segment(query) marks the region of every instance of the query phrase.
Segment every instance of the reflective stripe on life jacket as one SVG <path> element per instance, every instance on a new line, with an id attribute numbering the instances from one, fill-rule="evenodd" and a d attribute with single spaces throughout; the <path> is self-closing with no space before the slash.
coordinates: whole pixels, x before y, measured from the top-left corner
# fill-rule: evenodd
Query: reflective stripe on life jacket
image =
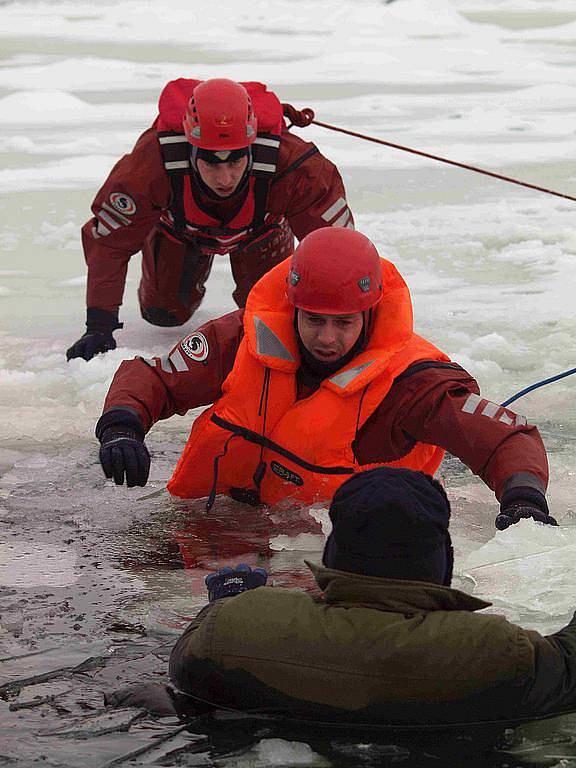
<path id="1" fill-rule="evenodd" d="M 330 499 L 339 485 L 353 473 L 379 465 L 359 465 L 352 446 L 360 429 L 383 401 L 396 378 L 412 364 L 420 360 L 450 361 L 448 357 L 430 343 L 413 333 L 411 303 L 407 287 L 393 265 L 383 259 L 384 296 L 375 311 L 374 324 L 368 346 L 348 366 L 323 382 L 310 397 L 298 400 L 296 373 L 301 362 L 293 322 L 293 308 L 286 299 L 285 287 L 289 264 L 287 260 L 266 274 L 254 287 L 249 296 L 244 319 L 245 334 L 238 351 L 233 369 L 223 385 L 221 398 L 197 419 L 168 488 L 173 495 L 185 498 L 198 498 L 219 493 L 237 496 L 239 489 L 265 503 L 272 504 L 287 498 L 295 498 L 307 504 Z M 386 464 L 434 473 L 441 462 L 443 451 L 438 447 L 417 443 L 403 459 Z"/>
<path id="2" fill-rule="evenodd" d="M 182 130 L 182 121 L 188 101 L 199 80 L 180 79 L 171 82 L 164 88 L 159 101 L 158 138 L 166 171 L 169 177 L 172 189 L 172 201 L 170 209 L 162 213 L 161 224 L 169 232 L 181 238 L 194 237 L 206 253 L 228 253 L 247 239 L 263 235 L 279 225 L 284 217 L 270 214 L 266 209 L 269 187 L 276 170 L 280 141 L 280 136 L 284 123 L 281 105 L 276 96 L 261 83 L 243 83 L 250 95 L 258 121 L 258 134 L 252 145 L 252 166 L 248 193 L 242 206 L 230 222 L 220 222 L 203 210 L 194 198 L 191 187 L 192 182 L 189 144 Z"/>

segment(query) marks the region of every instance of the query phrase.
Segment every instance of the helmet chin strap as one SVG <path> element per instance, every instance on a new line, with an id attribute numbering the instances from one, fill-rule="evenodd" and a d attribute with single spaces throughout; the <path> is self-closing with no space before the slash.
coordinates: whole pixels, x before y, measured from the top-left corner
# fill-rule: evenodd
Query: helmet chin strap
<path id="1" fill-rule="evenodd" d="M 363 350 L 367 345 L 368 341 L 372 333 L 375 317 L 374 310 L 375 309 L 371 308 L 363 313 L 364 317 L 364 323 L 362 331 L 362 334 L 364 338 L 364 344 L 362 348 Z"/>
<path id="2" fill-rule="evenodd" d="M 252 150 L 251 145 L 247 147 L 248 151 L 247 155 L 248 161 L 246 168 L 243 175 L 234 190 L 230 195 L 224 196 L 219 195 L 206 184 L 202 178 L 197 165 L 199 147 L 191 145 L 190 150 L 190 160 L 192 171 L 195 181 L 203 194 L 212 200 L 217 201 L 223 201 L 231 198 L 240 193 L 245 188 L 248 183 L 250 175 L 252 170 L 253 162 Z"/>

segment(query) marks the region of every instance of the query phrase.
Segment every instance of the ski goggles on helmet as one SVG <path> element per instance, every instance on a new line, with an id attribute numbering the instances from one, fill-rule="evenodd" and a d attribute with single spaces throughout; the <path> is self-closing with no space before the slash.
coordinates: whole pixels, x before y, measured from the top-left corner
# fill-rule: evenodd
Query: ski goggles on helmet
<path id="1" fill-rule="evenodd" d="M 194 153 L 196 161 L 200 159 L 212 165 L 233 162 L 244 157 L 250 158 L 251 154 L 251 148 L 249 146 L 238 149 L 232 150 L 211 150 L 200 148 L 196 148 Z"/>

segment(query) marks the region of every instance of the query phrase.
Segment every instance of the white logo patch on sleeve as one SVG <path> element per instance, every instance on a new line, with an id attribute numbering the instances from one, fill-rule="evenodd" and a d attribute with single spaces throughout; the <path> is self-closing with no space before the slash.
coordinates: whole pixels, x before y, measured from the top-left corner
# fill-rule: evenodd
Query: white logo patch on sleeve
<path id="1" fill-rule="evenodd" d="M 127 194 L 119 192 L 112 192 L 109 197 L 110 203 L 114 209 L 121 213 L 128 215 L 133 215 L 136 211 L 136 205 L 133 199 Z"/>
<path id="2" fill-rule="evenodd" d="M 207 359 L 209 352 L 209 346 L 206 338 L 201 332 L 195 332 L 181 341 L 181 346 L 182 350 L 188 357 L 197 362 L 202 362 Z"/>

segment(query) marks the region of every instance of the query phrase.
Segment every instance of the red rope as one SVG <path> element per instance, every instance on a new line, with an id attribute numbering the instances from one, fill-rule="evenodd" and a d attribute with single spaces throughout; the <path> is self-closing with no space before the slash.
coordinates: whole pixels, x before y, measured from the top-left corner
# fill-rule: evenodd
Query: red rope
<path id="1" fill-rule="evenodd" d="M 576 197 L 523 181 L 491 171 L 486 170 L 472 165 L 451 160 L 441 156 L 425 152 L 339 127 L 316 120 L 313 110 L 309 108 L 297 110 L 290 105 L 283 104 L 284 112 L 294 125 L 302 128 L 312 123 L 330 130 L 413 154 L 478 173 L 527 188 L 536 190 L 547 194 L 576 202 Z"/>
<path id="2" fill-rule="evenodd" d="M 511 183 L 524 187 L 576 202 L 576 197 L 558 192 L 541 186 L 521 181 L 517 179 L 480 168 L 472 165 L 454 161 L 444 157 L 421 151 L 401 145 L 376 138 L 325 123 L 312 119 L 310 122 L 333 131 L 342 133 L 371 142 L 397 149 L 420 156 L 435 160 Z"/>

